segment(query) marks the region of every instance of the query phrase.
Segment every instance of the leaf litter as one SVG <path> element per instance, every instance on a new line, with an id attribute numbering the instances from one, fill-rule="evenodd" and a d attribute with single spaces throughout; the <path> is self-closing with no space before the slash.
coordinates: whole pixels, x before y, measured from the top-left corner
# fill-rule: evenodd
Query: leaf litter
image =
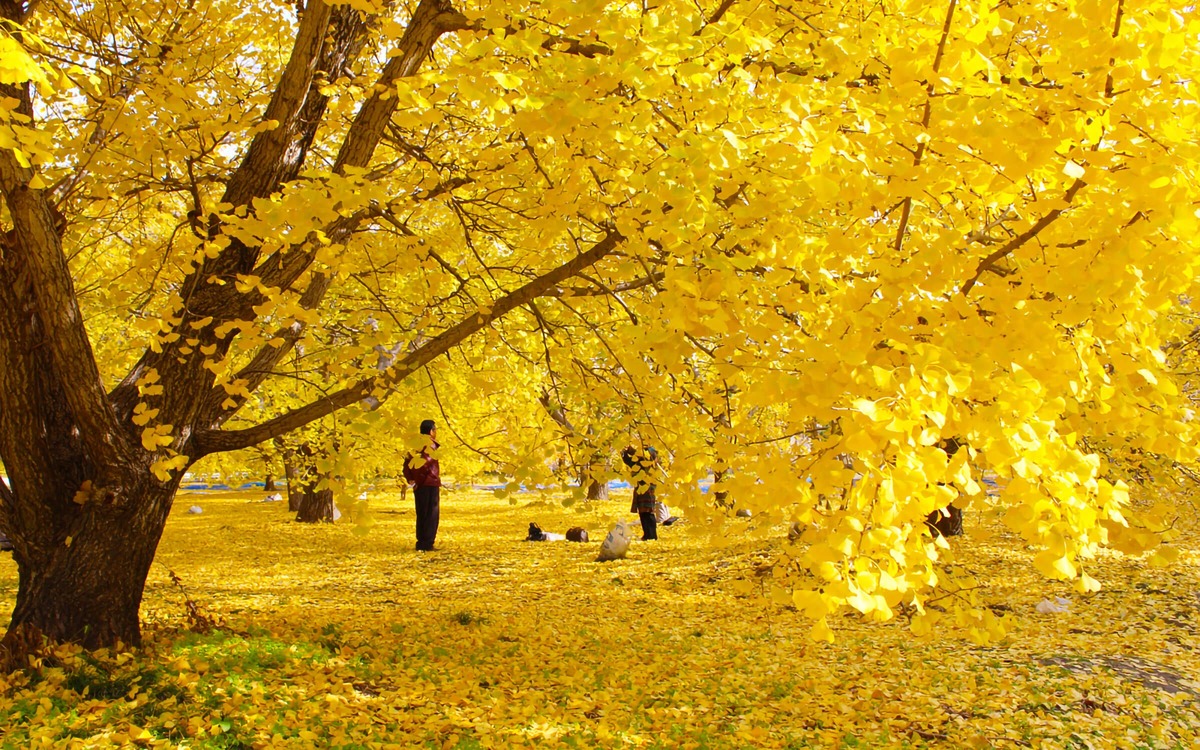
<path id="1" fill-rule="evenodd" d="M 598 541 L 628 505 L 616 499 L 581 510 L 548 503 L 516 510 L 487 492 L 448 491 L 443 498 L 438 552 L 413 551 L 413 510 L 391 495 L 373 495 L 371 533 L 359 534 L 353 524 L 302 526 L 277 505 L 253 503 L 258 493 L 205 493 L 178 501 L 145 592 L 143 649 L 87 653 L 64 646 L 34 670 L 0 677 L 2 747 L 196 747 L 486 748 L 491 747 L 670 748 L 934 747 L 1185 748 L 1200 743 L 1200 659 L 1196 655 L 1200 581 L 1194 529 L 1175 543 L 1182 555 L 1171 567 L 1154 567 L 1145 559 L 1105 552 L 1091 565 L 1105 588 L 1085 595 L 1036 574 L 1022 542 L 984 517 L 968 518 L 968 535 L 954 541 L 957 564 L 979 581 L 978 597 L 1006 624 L 1008 636 L 987 646 L 975 645 L 949 615 L 927 636 L 914 635 L 904 615 L 881 625 L 853 613 L 831 617 L 835 643 L 810 641 L 811 621 L 768 595 L 776 556 L 788 543 L 785 528 L 767 542 L 731 535 L 717 541 L 686 524 L 661 530 L 659 542 L 633 542 L 627 560 L 595 563 L 598 544 L 521 542 L 530 519 L 553 531 L 581 525 Z M 0 615 L 12 612 L 17 568 L 7 556 L 0 563 Z M 1038 614 L 1037 602 L 1062 596 L 1072 600 L 1067 612 Z M 205 508 L 203 515 L 185 515 L 193 500 Z"/>

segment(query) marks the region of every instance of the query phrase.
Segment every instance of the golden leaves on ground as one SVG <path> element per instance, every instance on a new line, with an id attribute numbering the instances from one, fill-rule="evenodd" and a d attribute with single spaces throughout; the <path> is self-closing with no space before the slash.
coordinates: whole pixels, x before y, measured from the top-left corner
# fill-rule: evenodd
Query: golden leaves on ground
<path id="1" fill-rule="evenodd" d="M 821 620 L 838 635 L 835 644 L 812 643 L 804 597 L 779 604 L 772 595 L 785 529 L 763 541 L 740 541 L 747 519 L 730 522 L 728 542 L 715 544 L 693 523 L 661 529 L 658 543 L 634 543 L 627 560 L 595 564 L 596 544 L 521 542 L 529 520 L 556 531 L 581 524 L 597 539 L 628 506 L 624 497 L 580 513 L 528 494 L 517 509 L 486 492 L 448 490 L 443 495 L 439 551 L 420 555 L 413 548 L 413 509 L 394 496 L 372 495 L 373 532 L 356 536 L 353 526 L 295 524 L 278 504 L 257 503 L 260 493 L 194 493 L 181 496 L 150 579 L 144 609 L 148 643 L 143 651 L 89 654 L 65 649 L 33 675 L 0 676 L 0 714 L 6 747 L 624 747 L 1193 747 L 1198 740 L 1196 629 L 1200 601 L 1194 535 L 1176 541 L 1183 563 L 1161 570 L 1132 557 L 1103 552 L 1088 567 L 1105 588 L 1082 596 L 1067 582 L 1046 582 L 1030 567 L 1023 541 L 989 519 L 968 514 L 968 537 L 955 540 L 954 581 L 975 580 L 970 595 L 1008 628 L 1008 638 L 986 649 L 969 644 L 970 619 L 938 624 L 935 638 L 914 637 L 910 611 L 883 625 L 853 612 Z M 185 630 L 186 603 L 167 571 L 178 573 L 199 610 L 225 622 L 225 629 L 199 635 Z M 17 573 L 7 558 L 0 564 L 0 607 L 12 607 Z M 1039 616 L 1037 601 L 1062 596 L 1071 599 L 1068 612 Z M 956 612 L 928 599 L 926 613 L 954 620 Z M 199 517 L 181 512 L 192 503 L 205 508 Z"/>

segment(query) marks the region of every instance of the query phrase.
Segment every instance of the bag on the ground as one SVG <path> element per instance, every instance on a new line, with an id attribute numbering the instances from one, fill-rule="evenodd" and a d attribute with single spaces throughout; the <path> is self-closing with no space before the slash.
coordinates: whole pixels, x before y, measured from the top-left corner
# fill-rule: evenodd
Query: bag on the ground
<path id="1" fill-rule="evenodd" d="M 663 501 L 656 501 L 654 504 L 654 513 L 657 524 L 664 524 L 672 518 L 670 511 Z"/>
<path id="2" fill-rule="evenodd" d="M 608 534 L 603 543 L 597 561 L 607 561 L 625 558 L 630 542 L 630 535 L 626 521 L 620 520 Z"/>
<path id="3" fill-rule="evenodd" d="M 573 542 L 589 542 L 588 532 L 581 527 L 572 527 L 566 531 L 566 540 Z"/>

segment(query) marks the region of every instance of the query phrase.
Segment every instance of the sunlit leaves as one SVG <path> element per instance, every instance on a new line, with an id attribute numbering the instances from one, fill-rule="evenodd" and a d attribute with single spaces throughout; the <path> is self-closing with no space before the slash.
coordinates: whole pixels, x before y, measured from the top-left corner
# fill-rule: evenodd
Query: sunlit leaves
<path id="1" fill-rule="evenodd" d="M 411 550 L 412 508 L 387 489 L 370 493 L 376 525 L 364 536 L 352 525 L 295 525 L 278 503 L 258 503 L 264 493 L 196 492 L 179 496 L 146 594 L 146 647 L 84 654 L 75 646 L 62 647 L 35 675 L 0 675 L 0 711 L 8 740 L 26 745 L 234 744 L 329 746 L 385 744 L 458 748 L 527 746 L 619 748 L 663 742 L 719 748 L 833 747 L 849 739 L 875 747 L 1066 745 L 1172 747 L 1195 744 L 1195 657 L 1187 647 L 1196 582 L 1193 524 L 1180 543 L 1184 566 L 1164 570 L 1105 553 L 1088 570 L 1115 585 L 1085 595 L 1010 562 L 1024 544 L 1014 537 L 958 540 L 957 580 L 922 608 L 901 608 L 890 624 L 826 610 L 818 592 L 790 594 L 777 584 L 775 554 L 789 545 L 711 540 L 684 525 L 664 529 L 658 543 L 634 544 L 626 561 L 594 563 L 597 544 L 520 542 L 529 519 L 555 530 L 579 524 L 601 535 L 614 517 L 627 517 L 627 496 L 584 513 L 554 507 L 555 495 L 518 494 L 519 511 L 481 491 L 447 491 L 437 554 L 419 557 Z M 189 632 L 186 600 L 166 571 L 179 575 L 193 604 L 224 627 L 205 633 Z M 1056 596 L 1069 603 L 1066 611 L 1039 615 L 1036 603 Z M 0 584 L 16 580 L 16 566 L 0 558 Z M 0 609 L 15 604 L 11 593 L 0 597 Z M 204 507 L 202 516 L 184 512 L 193 503 Z M 971 530 L 992 529 L 994 520 L 983 520 Z"/>
<path id="2" fill-rule="evenodd" d="M 650 8 L 611 3 L 463 4 L 463 22 L 439 39 L 423 68 L 378 90 L 372 82 L 405 33 L 406 18 L 365 0 L 351 7 L 381 14 L 359 59 L 319 76 L 310 94 L 331 97 L 312 142 L 288 142 L 295 168 L 287 181 L 230 206 L 224 190 L 252 138 L 294 138 L 284 120 L 263 114 L 296 30 L 291 7 L 215 3 L 168 24 L 164 9 L 46 8 L 37 29 L 67 71 L 54 91 L 38 83 L 38 122 L 0 105 L 0 144 L 39 169 L 32 188 L 61 190 L 64 242 L 107 386 L 125 376 L 143 345 L 188 373 L 236 430 L 374 377 L 356 404 L 288 438 L 317 448 L 315 462 L 341 490 L 394 473 L 420 419 L 436 415 L 459 458 L 447 470 L 463 480 L 490 472 L 505 489 L 618 477 L 612 458 L 628 442 L 656 445 L 662 456 L 662 484 L 699 525 L 726 532 L 738 509 L 764 520 L 804 524 L 803 543 L 771 594 L 810 616 L 822 641 L 840 611 L 885 621 L 957 584 L 939 569 L 953 551 L 922 522 L 950 503 L 973 514 L 996 513 L 1027 543 L 1034 568 L 1092 592 L 1100 578 L 1080 575 L 1103 547 L 1138 553 L 1171 538 L 1171 512 L 1145 506 L 1148 468 L 1194 465 L 1198 440 L 1184 355 L 1166 353 L 1189 336 L 1196 290 L 1197 26 L 1192 13 L 1159 5 L 1006 3 L 699 4 L 668 0 Z M 625 237 L 619 250 L 539 300 L 529 301 L 403 380 L 387 377 L 391 365 L 615 229 Z M 187 464 L 170 450 L 177 426 L 158 423 L 180 379 L 154 369 L 137 373 L 133 424 L 161 479 Z M 333 166 L 362 101 L 376 94 L 397 105 L 370 162 L 339 170 Z M 2 83 L 35 80 L 43 53 L 3 30 Z M 196 297 L 219 292 L 240 305 L 238 314 L 190 316 Z M 954 614 L 980 643 L 1001 630 L 973 605 Z M 185 281 L 203 263 L 239 254 L 238 271 Z M 245 472 L 279 456 L 260 451 L 258 459 L 216 458 L 220 470 Z M 772 534 L 766 521 L 746 533 L 764 543 Z M 330 293 L 305 297 L 326 280 Z"/>

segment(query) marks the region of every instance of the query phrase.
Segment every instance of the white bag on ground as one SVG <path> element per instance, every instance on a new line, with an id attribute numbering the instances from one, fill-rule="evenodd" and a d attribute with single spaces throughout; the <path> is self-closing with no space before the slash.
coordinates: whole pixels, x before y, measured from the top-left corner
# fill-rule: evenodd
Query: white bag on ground
<path id="1" fill-rule="evenodd" d="M 621 519 L 607 535 L 602 545 L 597 561 L 607 561 L 625 558 L 630 542 L 630 536 L 628 527 L 625 521 Z"/>
<path id="2" fill-rule="evenodd" d="M 1038 613 L 1045 614 L 1061 613 L 1069 611 L 1070 605 L 1070 600 L 1063 597 L 1056 597 L 1053 601 L 1046 599 L 1038 603 L 1035 608 Z"/>

